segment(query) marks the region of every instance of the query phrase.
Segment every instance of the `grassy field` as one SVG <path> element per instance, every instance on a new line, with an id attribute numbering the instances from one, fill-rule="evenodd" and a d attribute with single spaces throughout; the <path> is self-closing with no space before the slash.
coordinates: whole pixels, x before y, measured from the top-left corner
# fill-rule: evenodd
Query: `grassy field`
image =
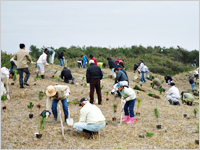
<path id="1" fill-rule="evenodd" d="M 137 92 L 137 99 L 141 98 L 141 105 L 137 111 L 137 101 L 135 107 L 135 112 L 140 112 L 141 116 L 136 116 L 137 124 L 135 120 L 134 124 L 129 124 L 123 123 L 119 125 L 121 110 L 121 100 L 118 98 L 115 100 L 113 95 L 109 94 L 110 100 L 106 101 L 106 91 L 111 91 L 114 80 L 109 77 L 110 73 L 110 69 L 103 69 L 105 78 L 101 83 L 104 86 L 102 90 L 103 105 L 97 105 L 102 111 L 106 119 L 107 124 L 104 129 L 100 132 L 100 142 L 97 134 L 93 139 L 88 140 L 88 134 L 76 130 L 72 127 L 64 124 L 65 139 L 62 138 L 60 120 L 58 115 L 58 121 L 54 122 L 53 119 L 53 115 L 46 119 L 45 128 L 41 139 L 37 139 L 34 133 L 38 132 L 38 128 L 40 119 L 39 115 L 46 107 L 46 96 L 44 96 L 42 100 L 39 100 L 38 94 L 42 89 L 44 92 L 47 86 L 56 84 L 67 85 L 62 81 L 51 77 L 57 69 L 57 76 L 62 67 L 53 65 L 45 66 L 45 79 L 36 81 L 37 85 L 33 85 L 36 69 L 33 64 L 29 67 L 31 74 L 28 82 L 31 86 L 24 89 L 19 89 L 18 74 L 14 85 L 10 85 L 11 99 L 1 103 L 1 106 L 6 103 L 7 109 L 5 110 L 1 110 L 1 148 L 4 149 L 156 149 L 199 149 L 199 145 L 195 145 L 195 140 L 199 139 L 199 133 L 196 133 L 197 125 L 199 122 L 199 106 L 197 102 L 192 106 L 183 105 L 179 106 L 171 106 L 165 97 L 163 92 L 160 96 L 159 91 L 151 88 L 150 85 L 151 81 L 147 80 L 141 87 L 139 83 L 139 79 L 134 80 L 135 73 L 131 72 L 127 72 L 130 82 L 130 87 L 137 85 L 147 92 Z M 84 88 L 79 84 L 83 83 L 84 84 L 87 80 L 81 81 L 82 77 L 86 75 L 85 69 L 71 68 L 71 70 L 76 79 L 75 82 L 80 85 L 66 84 L 70 87 L 71 93 L 69 97 L 69 101 L 78 101 L 83 97 L 89 97 L 89 87 Z M 179 89 L 180 93 L 183 91 L 191 91 L 191 87 L 188 80 L 188 76 L 194 74 L 190 71 L 173 76 L 174 81 Z M 69 104 L 69 108 L 74 122 L 78 122 L 80 109 L 79 104 Z M 158 122 L 162 125 L 162 129 L 156 129 L 157 120 L 154 115 L 154 108 L 158 108 L 160 115 Z M 27 106 L 32 101 L 34 105 L 33 110 L 34 117 L 29 120 L 29 111 Z M 139 133 L 154 132 L 152 137 L 139 138 Z M 159 95 L 162 99 L 156 99 L 147 95 L 150 91 Z M 158 77 L 162 81 L 164 81 L 164 76 L 151 73 L 150 74 Z M 113 104 L 118 104 L 118 105 L 116 114 L 113 113 Z M 198 108 L 198 113 L 196 118 L 193 113 L 194 108 Z M 167 90 L 170 88 L 163 82 L 163 88 Z M 41 106 L 40 110 L 35 106 L 41 102 Z M 183 114 L 187 113 L 189 117 L 184 119 L 183 115 Z M 116 122 L 111 119 L 116 115 L 117 118 Z M 195 89 L 198 89 L 199 85 L 195 84 Z M 194 101 L 199 101 L 197 96 Z M 62 112 L 62 119 L 64 117 L 63 110 Z M 96 92 L 95 94 L 95 100 L 97 97 Z M 61 102 L 58 103 L 62 106 Z"/>

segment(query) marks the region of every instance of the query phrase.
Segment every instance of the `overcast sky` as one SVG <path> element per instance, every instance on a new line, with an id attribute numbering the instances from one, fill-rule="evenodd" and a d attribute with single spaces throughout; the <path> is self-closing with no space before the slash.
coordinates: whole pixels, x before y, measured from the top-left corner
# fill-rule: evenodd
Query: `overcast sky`
<path id="1" fill-rule="evenodd" d="M 35 45 L 39 48 L 44 46 L 58 48 L 62 46 L 69 48 L 71 45 L 80 46 L 89 46 L 112 47 L 124 46 L 129 47 L 133 45 L 141 45 L 145 47 L 149 46 L 174 47 L 180 46 L 188 50 L 199 50 L 199 1 L 149 1 L 108 1 L 110 2 L 102 1 L 86 1 L 82 2 L 78 1 L 28 1 L 1 1 L 1 50 L 14 54 L 19 48 L 19 43 L 24 43 L 26 46 L 26 50 L 29 50 L 30 45 Z"/>

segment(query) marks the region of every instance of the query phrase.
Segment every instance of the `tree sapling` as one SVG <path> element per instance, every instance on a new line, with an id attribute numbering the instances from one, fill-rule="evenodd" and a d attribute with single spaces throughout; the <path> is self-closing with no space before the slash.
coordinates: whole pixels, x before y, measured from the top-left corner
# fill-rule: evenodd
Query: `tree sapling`
<path id="1" fill-rule="evenodd" d="M 139 110 L 141 99 L 139 97 L 137 107 L 137 111 Z M 136 112 L 136 115 L 140 116 L 140 113 L 139 112 Z"/>
<path id="2" fill-rule="evenodd" d="M 103 89 L 104 85 L 102 85 L 101 87 L 101 91 Z"/>
<path id="3" fill-rule="evenodd" d="M 45 129 L 45 126 L 44 126 L 46 114 L 44 114 L 46 113 L 42 114 L 42 119 L 41 117 L 39 128 L 38 126 L 39 134 L 36 134 L 36 137 L 40 139 L 42 136 L 41 132 Z"/>
<path id="4" fill-rule="evenodd" d="M 107 91 L 105 92 L 107 96 L 106 100 L 109 100 L 108 93 L 109 95 L 109 91 Z"/>
<path id="5" fill-rule="evenodd" d="M 197 114 L 197 108 L 195 108 L 193 112 L 194 112 L 195 118 Z"/>
<path id="6" fill-rule="evenodd" d="M 83 87 L 86 88 L 87 84 L 86 82 Z"/>
<path id="7" fill-rule="evenodd" d="M 39 91 L 39 100 L 41 100 L 44 96 L 45 95 L 43 91 Z"/>
<path id="8" fill-rule="evenodd" d="M 82 77 L 82 83 L 83 81 L 85 77 Z"/>
<path id="9" fill-rule="evenodd" d="M 114 116 L 117 111 L 117 104 L 113 104 L 114 112 Z M 114 121 L 116 121 L 116 116 L 115 116 L 111 119 Z"/>
<path id="10" fill-rule="evenodd" d="M 29 118 L 33 118 L 32 109 L 34 105 L 34 103 L 33 105 L 31 101 L 29 105 L 26 106 L 30 109 L 30 111 Z"/>
<path id="11" fill-rule="evenodd" d="M 158 125 L 159 112 L 157 108 L 155 108 L 154 111 L 155 116 L 157 119 L 157 123 L 156 127 L 159 129 L 161 129 L 161 125 Z"/>
<path id="12" fill-rule="evenodd" d="M 5 95 L 3 95 L 2 94 L 1 99 L 3 102 L 4 103 L 5 103 Z M 3 109 L 6 109 L 6 105 L 4 104 Z"/>

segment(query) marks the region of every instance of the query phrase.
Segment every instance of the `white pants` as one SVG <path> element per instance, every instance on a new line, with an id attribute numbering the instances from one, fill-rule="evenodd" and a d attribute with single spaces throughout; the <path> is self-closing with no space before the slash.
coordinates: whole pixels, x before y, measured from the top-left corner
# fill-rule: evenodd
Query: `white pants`
<path id="1" fill-rule="evenodd" d="M 111 74 L 115 79 L 116 77 L 116 75 L 114 71 L 115 68 L 112 68 L 111 70 Z"/>
<path id="2" fill-rule="evenodd" d="M 37 72 L 41 72 L 41 75 L 44 75 L 45 70 L 44 69 L 44 64 L 37 64 L 38 68 L 37 66 Z"/>
<path id="3" fill-rule="evenodd" d="M 55 50 L 52 55 L 49 55 L 49 61 L 52 65 L 54 62 Z"/>
<path id="4" fill-rule="evenodd" d="M 179 102 L 179 99 L 177 98 L 175 98 L 169 95 L 168 95 L 165 97 L 169 100 L 171 100 L 175 102 Z"/>

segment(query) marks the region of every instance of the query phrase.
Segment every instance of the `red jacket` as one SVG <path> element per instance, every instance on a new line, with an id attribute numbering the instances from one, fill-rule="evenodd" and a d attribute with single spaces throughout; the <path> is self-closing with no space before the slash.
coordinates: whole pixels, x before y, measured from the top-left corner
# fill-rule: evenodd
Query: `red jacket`
<path id="1" fill-rule="evenodd" d="M 97 67 L 97 62 L 95 58 L 93 57 L 92 56 L 92 60 L 94 60 L 94 63 Z"/>
<path id="2" fill-rule="evenodd" d="M 123 60 L 121 59 L 116 59 L 115 61 L 118 65 L 120 63 L 118 62 L 123 62 Z"/>

